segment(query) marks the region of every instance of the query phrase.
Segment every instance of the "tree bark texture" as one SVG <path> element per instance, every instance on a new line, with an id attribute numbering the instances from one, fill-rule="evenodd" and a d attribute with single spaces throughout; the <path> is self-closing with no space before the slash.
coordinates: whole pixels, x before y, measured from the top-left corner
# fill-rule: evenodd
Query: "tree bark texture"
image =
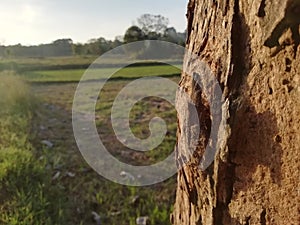
<path id="1" fill-rule="evenodd" d="M 208 65 L 213 74 L 219 82 L 223 94 L 222 121 L 225 125 L 222 134 L 218 141 L 222 142 L 215 157 L 213 164 L 203 171 L 197 165 L 202 156 L 209 139 L 211 121 L 210 112 L 203 95 L 189 74 L 183 73 L 179 86 L 188 94 L 201 114 L 200 121 L 201 130 L 197 149 L 192 158 L 178 173 L 178 183 L 176 201 L 171 219 L 174 225 L 204 224 L 202 225 L 221 224 L 239 225 L 259 224 L 263 225 L 270 224 L 299 224 L 299 202 L 300 188 L 299 184 L 300 128 L 300 50 L 299 43 L 300 1 L 280 0 L 282 1 L 260 0 L 190 0 L 187 13 L 188 27 L 187 49 Z M 186 58 L 183 66 L 189 71 L 194 71 L 198 64 Z M 178 147 L 177 161 L 185 155 L 184 149 Z M 184 99 L 177 99 L 177 104 L 184 105 Z M 183 134 L 178 128 L 178 141 Z M 182 122 L 179 116 L 179 127 Z"/>

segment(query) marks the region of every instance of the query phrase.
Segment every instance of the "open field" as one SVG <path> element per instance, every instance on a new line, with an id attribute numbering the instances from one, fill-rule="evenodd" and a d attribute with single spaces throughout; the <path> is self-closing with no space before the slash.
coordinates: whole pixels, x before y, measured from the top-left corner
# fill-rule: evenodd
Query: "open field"
<path id="1" fill-rule="evenodd" d="M 142 77 L 147 76 L 172 76 L 179 75 L 180 71 L 178 68 L 167 65 L 155 65 L 153 66 L 146 66 L 130 67 L 124 68 L 114 73 L 116 70 L 115 68 L 111 68 L 91 69 L 89 74 L 91 74 L 90 79 L 102 79 L 109 75 L 113 75 L 112 78 L 117 79 L 130 79 Z M 32 82 L 78 82 L 86 71 L 85 69 L 78 69 L 72 70 L 55 70 L 33 71 L 29 71 L 23 73 L 24 78 Z"/>
<path id="2" fill-rule="evenodd" d="M 88 68 L 97 58 L 96 56 L 74 56 L 70 57 L 34 58 L 13 58 L 9 59 L 5 58 L 0 58 L 0 71 L 9 70 L 13 70 L 19 73 L 22 73 L 30 71 L 36 71 L 59 70 L 70 70 L 81 69 L 83 70 Z M 128 60 L 124 55 L 124 59 L 116 56 L 116 58 L 109 58 L 101 59 L 101 67 L 113 68 L 117 66 L 121 66 L 127 64 L 131 62 L 131 60 Z M 152 60 L 142 61 L 138 64 L 143 65 L 159 65 L 162 61 L 166 63 L 175 64 L 181 65 L 182 63 L 180 59 L 171 59 L 167 60 Z M 135 60 L 132 60 L 132 64 L 134 64 Z"/>
<path id="3" fill-rule="evenodd" d="M 93 224 L 91 218 L 91 212 L 94 211 L 101 215 L 108 224 L 135 224 L 135 218 L 139 215 L 144 215 L 149 216 L 152 224 L 169 224 L 169 215 L 172 209 L 172 205 L 175 195 L 175 176 L 163 183 L 149 187 L 138 188 L 121 186 L 121 185 L 113 183 L 102 178 L 89 168 L 83 159 L 78 150 L 73 136 L 71 122 L 71 106 L 76 85 L 77 84 L 51 84 L 41 85 L 35 84 L 33 88 L 35 95 L 42 99 L 44 104 L 35 125 L 38 130 L 41 126 L 46 129 L 37 133 L 37 140 L 47 139 L 54 143 L 54 147 L 51 151 L 57 168 L 53 172 L 53 177 L 58 171 L 63 175 L 54 181 L 63 186 L 69 198 L 70 207 L 68 209 L 72 219 L 73 224 L 81 220 L 86 224 Z M 141 102 L 134 107 L 131 114 L 132 128 L 133 132 L 139 137 L 145 137 L 148 133 L 148 120 L 154 116 L 159 116 L 165 119 L 168 125 L 168 134 L 165 140 L 158 148 L 144 154 L 131 151 L 120 144 L 114 135 L 110 121 L 110 109 L 114 98 L 118 91 L 128 82 L 124 81 L 111 81 L 105 87 L 99 98 L 106 100 L 96 105 L 97 116 L 96 122 L 99 129 L 99 134 L 103 142 L 110 152 L 121 161 L 137 165 L 142 165 L 156 162 L 165 158 L 173 149 L 175 143 L 176 123 L 176 113 L 173 107 L 160 99 L 154 99 L 157 101 L 145 101 Z M 77 175 L 72 178 L 64 176 L 70 172 Z M 78 208 L 81 213 L 78 215 Z M 36 141 L 38 146 L 40 141 Z M 76 208 L 71 206 L 76 205 Z M 138 198 L 137 202 L 134 201 Z"/>
<path id="4" fill-rule="evenodd" d="M 53 66 L 58 65 L 80 65 L 89 64 L 93 62 L 97 57 L 95 56 L 74 56 L 70 57 L 57 57 L 37 58 L 4 58 L 0 60 L 0 64 L 5 64 L 14 63 L 20 66 L 21 65 L 27 65 L 31 67 L 31 68 L 35 66 L 36 65 Z"/>
<path id="5" fill-rule="evenodd" d="M 74 93 L 84 70 L 76 69 L 70 70 L 27 71 L 20 75 L 26 80 L 32 82 L 27 92 L 34 96 L 26 101 L 35 106 L 17 108 L 22 114 L 30 116 L 19 120 L 4 120 L 11 131 L 0 129 L 1 136 L 7 137 L 4 145 L 0 139 L 0 154 L 5 154 L 4 160 L 0 161 L 1 177 L 4 185 L 0 186 L 0 199 L 1 203 L 0 212 L 0 223 L 15 224 L 82 224 L 93 225 L 97 224 L 93 218 L 96 212 L 100 217 L 102 224 L 134 225 L 137 217 L 142 216 L 148 216 L 150 224 L 164 225 L 169 223 L 169 215 L 171 211 L 175 196 L 176 179 L 173 177 L 162 183 L 148 187 L 128 187 L 113 183 L 104 179 L 91 169 L 83 159 L 77 147 L 73 134 L 71 112 Z M 112 155 L 124 162 L 137 165 L 151 164 L 162 160 L 173 151 L 176 139 L 176 111 L 169 103 L 159 98 L 151 97 L 145 99 L 134 106 L 130 114 L 130 122 L 132 131 L 137 137 L 146 138 L 149 134 L 148 126 L 150 119 L 156 116 L 163 118 L 169 127 L 165 140 L 154 150 L 144 153 L 138 153 L 123 146 L 115 137 L 110 120 L 111 107 L 116 96 L 125 85 L 137 78 L 145 76 L 165 76 L 174 81 L 179 82 L 179 70 L 170 66 L 158 65 L 125 68 L 114 74 L 113 79 L 107 82 L 100 94 L 101 101 L 96 104 L 96 122 L 100 137 Z M 19 147 L 23 156 L 18 156 L 20 153 L 10 149 L 14 147 L 16 142 Z M 17 93 L 21 88 L 16 86 L 13 81 L 12 86 Z M 46 140 L 54 145 L 50 147 L 41 142 Z M 111 73 L 112 67 L 100 71 L 106 73 Z M 17 135 L 20 130 L 22 139 Z M 13 137 L 17 138 L 17 143 Z"/>
<path id="6" fill-rule="evenodd" d="M 63 68 L 61 67 L 76 68 L 85 68 L 93 62 L 96 58 L 95 56 L 81 56 L 83 57 L 78 56 L 74 57 L 64 57 L 42 58 L 18 58 L 6 59 L 4 58 L 0 59 L 0 70 L 8 70 L 12 69 L 17 71 L 18 72 L 37 70 L 42 70 L 47 68 L 58 69 Z"/>

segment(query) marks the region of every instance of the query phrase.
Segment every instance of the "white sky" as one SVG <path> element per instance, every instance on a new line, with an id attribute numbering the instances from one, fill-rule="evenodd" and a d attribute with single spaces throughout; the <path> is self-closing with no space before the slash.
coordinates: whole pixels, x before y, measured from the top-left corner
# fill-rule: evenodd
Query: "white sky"
<path id="1" fill-rule="evenodd" d="M 183 32 L 186 28 L 186 8 L 188 0 L 91 0 L 5 0 L 1 0 L 0 13 L 0 45 L 8 45 L 21 43 L 23 45 L 34 45 L 44 43 L 49 43 L 60 38 L 70 38 L 75 42 L 85 42 L 90 39 L 95 38 L 102 37 L 113 40 L 116 36 L 124 34 L 127 28 L 133 24 L 139 16 L 145 13 L 155 14 L 159 14 L 169 18 L 170 22 L 169 26 L 175 27 L 178 31 Z"/>

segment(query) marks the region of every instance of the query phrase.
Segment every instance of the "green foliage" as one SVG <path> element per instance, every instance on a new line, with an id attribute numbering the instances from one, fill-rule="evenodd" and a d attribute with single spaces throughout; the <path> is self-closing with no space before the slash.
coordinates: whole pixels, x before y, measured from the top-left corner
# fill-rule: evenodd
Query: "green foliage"
<path id="1" fill-rule="evenodd" d="M 163 34 L 167 28 L 167 27 L 169 23 L 169 19 L 161 15 L 143 14 L 137 20 L 138 25 L 140 26 L 143 32 L 147 35 L 150 33 L 152 33 Z"/>
<path id="2" fill-rule="evenodd" d="M 16 58 L 23 57 L 37 58 L 52 57 L 69 57 L 75 55 L 96 55 L 98 56 L 109 50 L 118 46 L 122 44 L 121 40 L 116 39 L 113 41 L 104 39 L 103 37 L 99 37 L 101 38 L 93 39 L 89 40 L 88 42 L 83 44 L 79 43 L 75 43 L 70 39 L 61 39 L 57 40 L 52 43 L 48 44 L 43 44 L 36 46 L 22 46 L 21 44 L 10 46 L 0 46 L 0 57 L 4 57 L 6 59 Z"/>
<path id="3" fill-rule="evenodd" d="M 123 44 L 120 40 L 115 39 L 114 41 L 108 40 L 102 37 L 101 37 L 97 39 L 92 39 L 87 42 L 88 43 L 83 44 L 79 43 L 75 44 L 73 44 L 74 54 L 77 55 L 97 55 L 97 56 L 101 55 L 110 50 L 119 46 Z"/>
<path id="4" fill-rule="evenodd" d="M 1 171 L 0 176 L 1 185 L 0 186 L 0 195 L 2 203 L 0 207 L 0 224 L 22 224 L 26 225 L 31 224 L 61 224 L 64 220 L 61 214 L 61 206 L 63 203 L 63 199 L 56 187 L 51 187 L 51 178 L 45 169 L 45 161 L 36 161 L 30 148 L 27 149 L 23 147 L 18 149 L 13 147 L 11 148 L 0 149 L 0 156 L 1 160 L 0 167 Z"/>
<path id="5" fill-rule="evenodd" d="M 30 92 L 28 86 L 24 85 L 24 82 L 12 72 L 7 72 L 0 74 L 1 83 L 0 84 L 0 94 L 1 98 L 0 99 L 0 113 L 8 115 L 11 114 L 23 113 L 30 112 L 30 110 L 33 106 L 33 102 L 29 101 L 31 100 Z"/>
<path id="6" fill-rule="evenodd" d="M 60 39 L 48 44 L 43 44 L 36 46 L 23 46 L 20 44 L 10 46 L 2 47 L 2 52 L 0 48 L 0 56 L 7 58 L 18 57 L 50 57 L 57 56 L 55 57 L 66 56 L 72 56 L 73 52 L 72 51 L 72 40 L 70 39 Z"/>
<path id="7" fill-rule="evenodd" d="M 132 26 L 128 28 L 125 33 L 124 38 L 124 42 L 127 43 L 138 41 L 145 40 L 145 33 L 137 26 Z"/>
<path id="8" fill-rule="evenodd" d="M 143 42 L 139 42 L 136 41 L 149 40 L 155 40 L 171 42 L 179 45 L 184 46 L 186 37 L 186 33 L 178 33 L 175 28 L 172 27 L 168 28 L 169 19 L 165 17 L 160 15 L 144 14 L 137 19 L 138 26 L 132 26 L 127 29 L 124 36 L 124 43 L 136 42 L 135 45 L 124 46 L 125 51 L 130 54 L 132 58 L 138 59 L 148 58 L 150 55 L 154 59 L 168 58 L 171 56 L 167 53 L 170 51 L 170 47 L 168 46 L 164 49 L 160 47 L 159 49 L 155 48 L 155 44 L 151 46 L 149 42 L 147 43 Z M 183 57 L 183 53 L 178 57 Z"/>

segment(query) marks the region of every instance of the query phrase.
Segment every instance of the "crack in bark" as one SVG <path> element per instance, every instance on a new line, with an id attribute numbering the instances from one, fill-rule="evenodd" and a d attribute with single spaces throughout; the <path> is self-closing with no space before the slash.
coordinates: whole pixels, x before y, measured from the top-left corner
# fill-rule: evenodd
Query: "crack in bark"
<path id="1" fill-rule="evenodd" d="M 195 4 L 195 0 L 191 0 L 188 5 L 188 9 L 187 14 L 186 13 L 188 23 L 187 28 L 187 40 L 186 44 L 188 45 L 190 41 L 190 36 L 192 32 L 194 18 Z"/>
<path id="2" fill-rule="evenodd" d="M 243 79 L 246 73 L 249 62 L 247 62 L 247 54 L 246 50 L 240 50 L 242 49 L 246 49 L 248 40 L 249 30 L 244 21 L 244 17 L 240 12 L 239 5 L 239 1 L 235 0 L 234 5 L 234 13 L 232 19 L 231 42 L 231 51 L 232 53 L 230 63 L 232 66 L 232 70 L 228 77 L 228 86 L 230 105 L 229 109 L 230 111 L 230 117 L 228 122 L 230 125 L 233 121 L 234 113 L 238 107 L 239 100 L 237 101 L 239 94 L 239 89 L 243 81 Z M 231 161 L 231 155 L 228 155 L 226 164 L 219 160 L 218 168 L 216 172 L 217 181 L 216 186 L 216 205 L 214 209 L 214 220 L 217 224 L 221 223 L 225 220 L 231 218 L 228 207 L 230 203 L 233 193 L 233 186 L 235 182 L 235 165 Z M 229 145 L 231 138 L 230 135 L 227 140 L 228 145 Z M 246 37 L 240 34 L 246 34 Z"/>
<path id="3" fill-rule="evenodd" d="M 266 225 L 266 209 L 263 209 L 263 210 L 260 216 L 260 221 L 261 225 Z"/>
<path id="4" fill-rule="evenodd" d="M 265 1 L 267 0 L 262 0 L 257 14 L 258 17 L 265 17 L 266 13 L 265 12 L 266 2 Z"/>

